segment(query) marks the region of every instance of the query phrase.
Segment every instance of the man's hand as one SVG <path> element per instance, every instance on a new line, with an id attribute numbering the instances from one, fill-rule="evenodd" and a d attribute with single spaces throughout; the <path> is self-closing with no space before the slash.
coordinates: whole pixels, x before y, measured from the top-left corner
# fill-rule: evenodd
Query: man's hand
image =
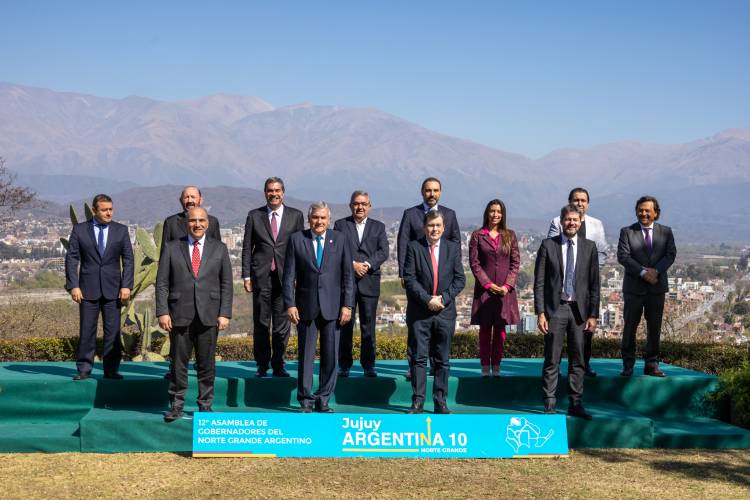
<path id="1" fill-rule="evenodd" d="M 172 323 L 171 318 L 169 314 L 164 314 L 166 315 L 162 315 L 158 316 L 158 322 L 160 327 L 164 330 L 168 332 L 172 332 Z"/>
<path id="2" fill-rule="evenodd" d="M 221 330 L 225 330 L 229 326 L 230 322 L 230 319 L 225 317 L 224 317 L 219 316 L 217 320 L 217 329 L 221 331 Z"/>
<path id="3" fill-rule="evenodd" d="M 544 313 L 540 313 L 539 315 L 538 313 L 537 325 L 539 330 L 544 334 L 548 334 L 548 322 L 546 317 Z"/>
<path id="4" fill-rule="evenodd" d="M 70 294 L 73 301 L 79 304 L 81 304 L 82 300 L 83 300 L 83 296 L 80 288 L 74 288 L 70 290 Z"/>
<path id="5" fill-rule="evenodd" d="M 445 308 L 445 307 L 442 302 L 442 297 L 440 296 L 432 296 L 432 297 L 428 303 L 428 309 L 431 311 L 436 312 L 440 311 Z"/>
<path id="6" fill-rule="evenodd" d="M 252 280 L 250 279 L 245 279 L 243 285 L 246 293 L 251 293 L 253 289 L 252 286 Z"/>
<path id="7" fill-rule="evenodd" d="M 343 326 L 344 325 L 348 323 L 351 319 L 352 312 L 351 308 L 347 307 L 341 307 L 339 318 L 339 324 Z"/>
<path id="8" fill-rule="evenodd" d="M 403 289 L 405 289 L 405 282 L 404 278 L 400 278 L 400 282 L 402 290 Z"/>
<path id="9" fill-rule="evenodd" d="M 586 323 L 584 327 L 584 331 L 589 332 L 595 332 L 597 325 L 597 319 L 592 317 L 591 317 L 586 320 Z"/>
<path id="10" fill-rule="evenodd" d="M 362 278 L 368 271 L 369 267 L 366 263 L 362 262 L 353 262 L 353 269 L 355 274 L 358 278 Z"/>
<path id="11" fill-rule="evenodd" d="M 131 290 L 127 288 L 121 288 L 119 292 L 119 298 L 122 302 L 127 301 L 130 297 Z"/>
<path id="12" fill-rule="evenodd" d="M 295 307 L 291 307 L 287 309 L 287 313 L 290 320 L 294 325 L 298 324 L 300 320 L 299 312 L 297 308 Z"/>
<path id="13" fill-rule="evenodd" d="M 646 268 L 646 272 L 643 277 L 643 279 L 652 285 L 656 285 L 658 283 L 658 279 L 659 275 L 657 270 L 653 268 Z"/>

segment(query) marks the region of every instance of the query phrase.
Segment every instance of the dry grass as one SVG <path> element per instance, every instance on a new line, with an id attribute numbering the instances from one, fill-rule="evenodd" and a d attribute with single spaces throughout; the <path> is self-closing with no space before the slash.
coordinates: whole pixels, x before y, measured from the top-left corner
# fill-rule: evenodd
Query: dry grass
<path id="1" fill-rule="evenodd" d="M 0 455 L 0 489 L 4 498 L 130 498 L 136 496 L 159 498 L 198 498 L 215 497 L 238 498 L 336 497 L 523 498 L 748 498 L 750 494 L 750 452 L 746 450 L 723 451 L 697 450 L 584 450 L 573 452 L 568 459 L 503 460 L 329 459 L 195 459 L 173 454 L 26 454 Z"/>

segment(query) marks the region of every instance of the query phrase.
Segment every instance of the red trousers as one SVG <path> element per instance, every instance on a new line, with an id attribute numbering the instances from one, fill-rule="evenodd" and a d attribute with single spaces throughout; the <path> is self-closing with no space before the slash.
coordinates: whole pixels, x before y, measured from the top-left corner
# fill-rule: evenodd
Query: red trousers
<path id="1" fill-rule="evenodd" d="M 479 347 L 480 365 L 485 366 L 490 365 L 494 366 L 499 365 L 502 359 L 504 351 L 504 343 L 506 339 L 505 323 L 495 325 L 480 325 L 479 334 Z"/>

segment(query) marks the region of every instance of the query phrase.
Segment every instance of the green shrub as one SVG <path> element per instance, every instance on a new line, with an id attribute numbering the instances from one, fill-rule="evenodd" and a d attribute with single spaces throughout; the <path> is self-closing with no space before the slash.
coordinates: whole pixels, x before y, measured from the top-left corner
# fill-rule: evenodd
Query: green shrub
<path id="1" fill-rule="evenodd" d="M 744 427 L 750 429 L 750 362 L 745 361 L 742 366 L 727 370 L 721 374 L 719 388 L 714 395 L 714 399 L 720 401 L 727 401 L 731 407 L 730 416 L 732 423 L 743 426 Z"/>

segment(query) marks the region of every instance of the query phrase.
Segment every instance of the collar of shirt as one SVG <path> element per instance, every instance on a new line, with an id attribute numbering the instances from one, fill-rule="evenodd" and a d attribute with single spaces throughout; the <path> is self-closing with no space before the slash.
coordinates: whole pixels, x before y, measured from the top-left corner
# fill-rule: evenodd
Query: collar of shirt
<path id="1" fill-rule="evenodd" d="M 433 207 L 431 207 L 425 203 L 423 202 L 422 206 L 425 213 L 434 210 L 438 210 L 439 205 L 437 204 Z"/>
<path id="2" fill-rule="evenodd" d="M 191 248 L 196 240 L 191 236 L 193 235 L 188 234 L 188 243 Z M 206 235 L 205 234 L 198 240 L 199 244 L 199 248 L 200 246 L 202 248 L 205 242 Z"/>
<path id="3" fill-rule="evenodd" d="M 653 231 L 654 224 L 653 222 L 648 226 L 643 226 L 643 225 L 639 223 L 642 231 L 644 231 L 646 229 L 651 229 Z"/>
<path id="4" fill-rule="evenodd" d="M 363 222 L 357 222 L 355 218 L 354 222 L 357 227 L 358 226 L 364 226 L 366 223 L 368 219 L 367 216 L 366 218 L 361 221 Z"/>
<path id="5" fill-rule="evenodd" d="M 280 221 L 283 216 L 284 205 L 282 204 L 280 207 L 275 210 L 272 209 L 268 206 L 266 206 L 267 210 L 267 213 L 270 219 L 272 213 L 275 212 Z"/>
<path id="6" fill-rule="evenodd" d="M 577 233 L 573 238 L 569 238 L 563 233 L 560 235 L 562 236 L 562 240 L 561 242 L 563 246 L 566 246 L 568 241 L 572 241 L 574 248 L 577 244 Z"/>

